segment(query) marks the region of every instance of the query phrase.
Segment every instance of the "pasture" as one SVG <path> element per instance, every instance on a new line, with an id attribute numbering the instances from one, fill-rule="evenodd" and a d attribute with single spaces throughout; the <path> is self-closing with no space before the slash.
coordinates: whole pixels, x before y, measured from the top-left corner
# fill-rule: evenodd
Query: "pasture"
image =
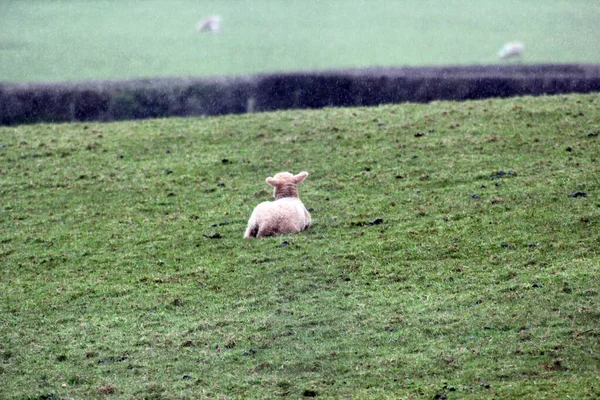
<path id="1" fill-rule="evenodd" d="M 600 252 L 600 97 L 596 94 L 467 102 L 281 112 L 209 118 L 151 120 L 127 122 L 0 127 L 0 399 L 29 399 L 364 398 L 531 398 L 599 398 L 600 311 L 599 304 Z M 283 170 L 311 172 L 300 186 L 300 197 L 312 210 L 313 228 L 297 235 L 259 240 L 241 239 L 252 208 L 272 195 L 265 178 Z"/>
<path id="2" fill-rule="evenodd" d="M 600 63 L 600 3 L 586 0 L 546 0 L 542 5 L 535 0 L 477 1 L 460 0 L 394 1 L 238 0 L 208 1 L 185 0 L 159 1 L 5 0 L 0 3 L 0 82 L 99 80 L 148 77 L 233 75 L 279 71 L 376 66 L 478 64 L 499 63 L 497 55 L 504 42 L 523 41 L 526 46 L 523 63 Z M 195 33 L 195 27 L 198 21 L 209 15 L 222 16 L 221 34 Z"/>

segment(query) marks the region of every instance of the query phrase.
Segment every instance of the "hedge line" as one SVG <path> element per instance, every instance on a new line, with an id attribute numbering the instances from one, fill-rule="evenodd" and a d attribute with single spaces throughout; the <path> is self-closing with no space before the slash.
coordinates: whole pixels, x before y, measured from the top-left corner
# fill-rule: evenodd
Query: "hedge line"
<path id="1" fill-rule="evenodd" d="M 103 121 L 179 116 L 215 115 L 297 108 L 318 108 L 328 106 L 366 106 L 388 103 L 478 99 L 484 98 L 567 93 L 584 93 L 600 91 L 600 65 L 569 65 L 526 65 L 378 68 L 313 72 L 296 72 L 223 78 L 167 78 L 124 81 L 106 81 L 71 83 L 0 84 L 0 126 L 40 122 Z"/>

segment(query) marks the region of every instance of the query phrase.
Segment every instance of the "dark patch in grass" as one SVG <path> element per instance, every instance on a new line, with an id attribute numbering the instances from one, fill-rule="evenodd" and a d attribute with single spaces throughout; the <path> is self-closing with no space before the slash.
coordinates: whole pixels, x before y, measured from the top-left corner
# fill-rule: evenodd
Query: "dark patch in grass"
<path id="1" fill-rule="evenodd" d="M 126 355 L 124 355 L 120 357 L 110 357 L 98 360 L 98 364 L 114 363 L 118 362 L 122 362 L 127 360 L 130 358 Z"/>
<path id="2" fill-rule="evenodd" d="M 262 189 L 264 190 L 262 190 L 258 192 L 253 193 L 253 197 L 256 198 L 261 198 L 267 196 L 271 194 L 269 191 Z"/>
<path id="3" fill-rule="evenodd" d="M 210 239 L 218 239 L 222 238 L 221 234 L 217 232 L 209 235 L 203 235 L 205 238 Z"/>
<path id="4" fill-rule="evenodd" d="M 314 390 L 313 390 L 308 389 L 304 390 L 302 395 L 305 397 L 316 397 L 318 396 L 318 392 Z"/>
<path id="5" fill-rule="evenodd" d="M 288 246 L 289 244 L 290 246 L 290 242 L 286 241 L 284 241 L 279 245 L 277 246 L 281 248 Z"/>
<path id="6" fill-rule="evenodd" d="M 523 326 L 519 329 L 519 332 L 522 332 L 527 331 L 531 329 L 532 329 L 532 325 L 531 324 L 527 324 Z"/>
<path id="7" fill-rule="evenodd" d="M 255 349 L 250 349 L 248 350 L 243 352 L 242 355 L 245 356 L 252 356 L 256 354 L 257 352 L 257 350 Z"/>
<path id="8" fill-rule="evenodd" d="M 574 198 L 581 197 L 587 197 L 589 196 L 588 193 L 580 191 L 577 191 L 573 193 L 568 196 Z"/>
<path id="9" fill-rule="evenodd" d="M 114 394 L 115 392 L 115 388 L 111 385 L 104 385 L 99 388 L 99 392 L 102 394 L 106 395 L 107 394 Z"/>
<path id="10" fill-rule="evenodd" d="M 586 136 L 591 137 L 598 137 L 598 131 L 596 131 L 594 132 L 587 133 L 589 134 Z"/>
<path id="11" fill-rule="evenodd" d="M 558 359 L 554 359 L 551 364 L 546 364 L 542 365 L 542 368 L 546 370 L 553 371 L 565 371 L 569 369 L 563 365 L 562 360 Z"/>
<path id="12" fill-rule="evenodd" d="M 508 176 L 517 176 L 517 173 L 513 171 L 510 170 L 507 172 L 503 170 L 500 170 L 496 172 L 491 176 L 491 180 L 494 180 L 502 178 Z"/>
<path id="13" fill-rule="evenodd" d="M 53 394 L 54 393 L 48 393 L 50 394 L 45 394 L 35 397 L 30 397 L 26 399 L 30 400 L 56 400 L 60 399 Z"/>
<path id="14" fill-rule="evenodd" d="M 257 264 L 267 263 L 273 261 L 275 261 L 275 259 L 271 258 L 266 258 L 262 259 L 254 259 L 253 258 L 252 263 Z"/>
<path id="15" fill-rule="evenodd" d="M 573 148 L 572 150 L 572 146 L 571 148 L 570 146 L 566 148 L 567 153 L 568 152 L 572 152 Z"/>
<path id="16" fill-rule="evenodd" d="M 579 332 L 573 335 L 576 337 L 587 334 L 589 334 L 594 337 L 600 337 L 600 334 L 596 333 L 594 329 L 588 329 L 581 332 Z"/>
<path id="17" fill-rule="evenodd" d="M 178 307 L 182 306 L 184 305 L 183 301 L 178 298 L 175 298 L 172 303 L 173 306 Z"/>
<path id="18" fill-rule="evenodd" d="M 225 184 L 223 182 L 219 182 L 217 185 L 217 187 L 225 187 Z"/>
<path id="19" fill-rule="evenodd" d="M 188 375 L 184 375 L 182 378 L 182 380 L 186 381 L 195 379 L 193 377 Z"/>
<path id="20" fill-rule="evenodd" d="M 229 222 L 227 221 L 223 221 L 223 222 L 216 224 L 218 223 L 211 224 L 211 227 L 224 226 L 229 225 Z"/>
<path id="21" fill-rule="evenodd" d="M 354 222 L 350 224 L 353 226 L 370 226 L 382 224 L 385 221 L 381 218 L 377 218 L 375 219 L 370 221 L 362 222 Z"/>

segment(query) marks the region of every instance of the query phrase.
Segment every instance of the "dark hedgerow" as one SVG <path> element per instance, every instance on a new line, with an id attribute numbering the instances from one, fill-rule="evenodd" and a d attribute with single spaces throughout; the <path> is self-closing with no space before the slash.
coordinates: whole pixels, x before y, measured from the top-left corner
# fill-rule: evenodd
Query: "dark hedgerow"
<path id="1" fill-rule="evenodd" d="M 0 125 L 14 125 L 24 123 L 138 119 L 177 116 L 206 116 L 287 109 L 360 106 L 407 102 L 428 102 L 436 100 L 463 100 L 513 96 L 570 93 L 586 93 L 600 91 L 600 65 L 494 65 L 487 66 L 372 68 L 352 70 L 277 73 L 240 77 L 219 78 L 149 79 L 121 81 L 43 84 L 0 84 Z"/>

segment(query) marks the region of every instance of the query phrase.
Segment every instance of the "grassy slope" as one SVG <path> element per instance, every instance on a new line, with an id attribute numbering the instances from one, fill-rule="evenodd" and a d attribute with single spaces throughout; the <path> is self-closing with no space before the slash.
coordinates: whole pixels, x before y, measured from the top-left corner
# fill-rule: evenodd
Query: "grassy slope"
<path id="1" fill-rule="evenodd" d="M 313 395 L 337 397 L 432 397 L 443 392 L 450 398 L 552 398 L 600 396 L 599 359 L 600 138 L 587 135 L 600 129 L 600 96 L 588 95 L 388 106 L 373 108 L 283 112 L 204 119 L 177 119 L 101 124 L 42 125 L 0 128 L 0 311 L 0 398 L 131 398 L 264 397 Z M 299 190 L 306 206 L 314 208 L 312 230 L 288 237 L 245 241 L 241 237 L 252 208 L 272 195 L 263 180 L 282 170 L 311 172 Z M 590 197 L 569 198 L 574 191 L 586 191 Z M 362 224 L 383 217 L 383 225 Z M 219 231 L 221 240 L 203 237 Z M 507 174 L 492 180 L 501 169 Z"/>
<path id="2" fill-rule="evenodd" d="M 600 62 L 600 2 L 585 0 L 545 0 L 543 6 L 536 0 L 496 0 L 410 1 L 382 0 L 376 2 L 352 1 L 280 0 L 174 0 L 170 1 L 154 0 L 85 1 L 63 0 L 5 0 L 0 3 L 0 81 L 52 81 L 164 76 L 225 75 L 287 70 L 336 68 L 381 65 L 431 65 L 496 63 L 498 51 L 505 42 L 518 39 L 526 44 L 525 62 Z M 199 35 L 193 32 L 195 25 L 202 17 L 215 14 L 224 17 L 221 35 Z"/>

